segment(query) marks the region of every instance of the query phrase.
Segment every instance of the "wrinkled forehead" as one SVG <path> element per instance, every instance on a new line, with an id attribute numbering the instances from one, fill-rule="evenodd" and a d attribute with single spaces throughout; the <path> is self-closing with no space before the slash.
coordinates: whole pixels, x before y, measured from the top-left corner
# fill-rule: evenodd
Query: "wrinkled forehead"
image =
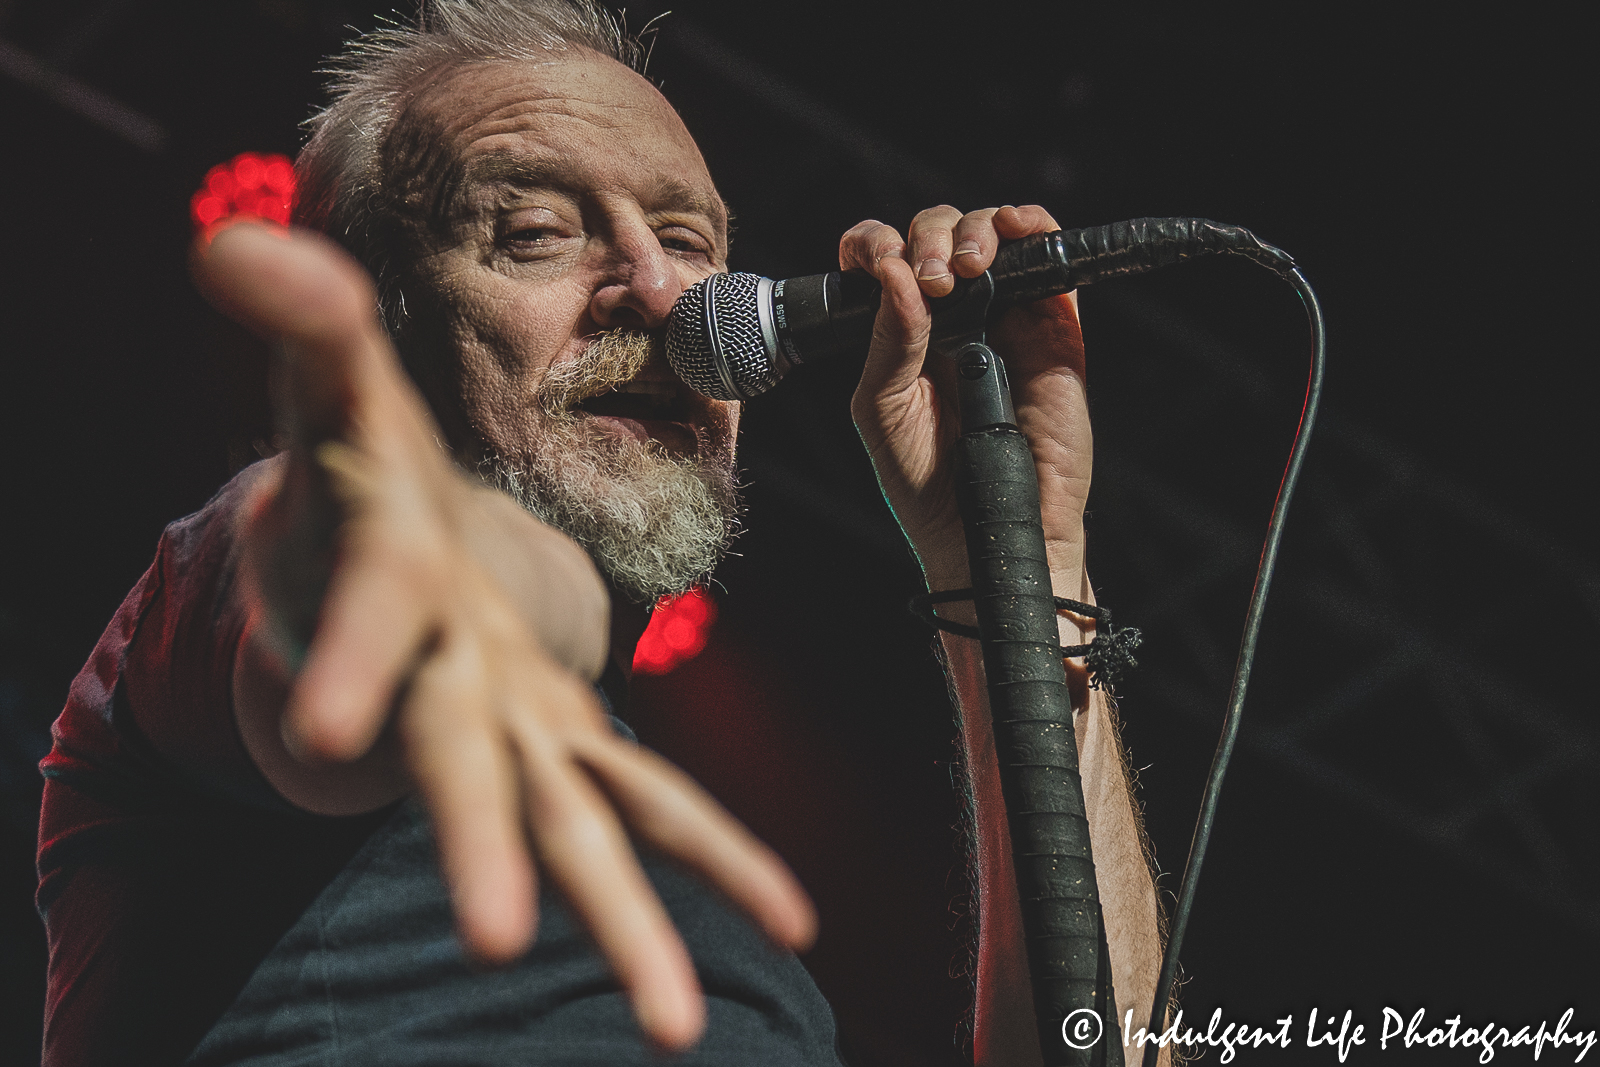
<path id="1" fill-rule="evenodd" d="M 384 153 L 386 183 L 410 209 L 442 220 L 461 207 L 474 188 L 498 182 L 555 185 L 574 193 L 670 193 L 675 201 L 705 214 L 725 236 L 728 215 L 698 148 L 674 109 L 646 79 L 614 60 L 577 48 L 534 59 L 463 63 L 431 73 L 397 119 Z"/>

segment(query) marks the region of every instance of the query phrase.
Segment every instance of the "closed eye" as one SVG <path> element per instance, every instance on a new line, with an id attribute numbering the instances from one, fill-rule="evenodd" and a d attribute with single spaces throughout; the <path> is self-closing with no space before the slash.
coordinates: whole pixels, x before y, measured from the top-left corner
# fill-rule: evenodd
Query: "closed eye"
<path id="1" fill-rule="evenodd" d="M 561 254 L 572 247 L 574 235 L 563 226 L 521 226 L 508 230 L 498 237 L 497 245 L 513 258 L 525 260 L 541 259 Z"/>
<path id="2" fill-rule="evenodd" d="M 683 257 L 709 259 L 712 255 L 712 247 L 701 235 L 683 227 L 674 226 L 657 232 L 658 240 L 663 249 Z"/>
<path id="3" fill-rule="evenodd" d="M 556 235 L 554 230 L 546 228 L 536 228 L 530 227 L 509 232 L 503 235 L 502 240 L 509 242 L 534 243 L 547 241 L 553 239 Z"/>

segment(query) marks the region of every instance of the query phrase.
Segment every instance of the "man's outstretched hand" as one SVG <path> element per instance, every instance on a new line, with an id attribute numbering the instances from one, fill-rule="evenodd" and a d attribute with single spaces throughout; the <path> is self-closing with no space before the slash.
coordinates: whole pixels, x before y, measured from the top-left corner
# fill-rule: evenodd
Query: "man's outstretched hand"
<path id="1" fill-rule="evenodd" d="M 815 936 L 812 906 L 783 863 L 678 769 L 613 732 L 589 687 L 607 657 L 609 600 L 605 586 L 581 548 L 456 468 L 424 403 L 402 370 L 379 323 L 371 279 L 349 256 L 316 235 L 237 224 L 196 248 L 193 273 L 217 307 L 256 332 L 285 343 L 277 413 L 292 437 L 289 459 L 256 495 L 242 528 L 249 574 L 240 586 L 249 620 L 235 670 L 235 713 L 251 756 L 277 790 L 300 807 L 331 815 L 372 810 L 415 788 L 430 812 L 462 939 L 469 952 L 485 962 L 510 962 L 532 944 L 540 872 L 562 892 L 614 969 L 649 1040 L 671 1050 L 692 1044 L 704 1026 L 704 1007 L 691 960 L 633 853 L 628 834 L 683 862 L 747 911 L 774 941 L 799 950 Z"/>

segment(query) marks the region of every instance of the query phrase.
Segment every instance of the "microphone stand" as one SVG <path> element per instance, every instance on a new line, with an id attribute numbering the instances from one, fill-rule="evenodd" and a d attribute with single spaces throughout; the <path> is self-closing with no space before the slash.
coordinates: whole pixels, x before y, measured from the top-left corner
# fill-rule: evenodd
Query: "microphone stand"
<path id="1" fill-rule="evenodd" d="M 1123 1067 L 1123 1051 L 1083 799 L 1070 696 L 1063 664 L 1055 604 L 1043 534 L 1037 474 L 1028 441 L 1017 426 L 1004 364 L 985 342 L 987 321 L 995 296 L 994 278 L 987 272 L 954 302 L 941 307 L 931 353 L 955 365 L 961 432 L 955 447 L 957 501 L 964 527 L 1003 797 L 1006 809 L 1041 1051 L 1046 1067 Z"/>

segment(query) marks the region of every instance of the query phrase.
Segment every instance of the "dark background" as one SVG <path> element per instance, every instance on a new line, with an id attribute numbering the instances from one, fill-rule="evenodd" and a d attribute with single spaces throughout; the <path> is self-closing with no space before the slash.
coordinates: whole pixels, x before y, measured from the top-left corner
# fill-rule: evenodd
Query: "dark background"
<path id="1" fill-rule="evenodd" d="M 1242 736 L 1185 953 L 1187 1015 L 1264 1023 L 1295 1014 L 1295 1049 L 1243 1052 L 1241 1062 L 1332 1062 L 1331 1049 L 1303 1049 L 1306 1012 L 1353 1012 L 1375 1032 L 1384 1006 L 1467 1023 L 1551 1021 L 1573 1006 L 1579 1029 L 1600 1025 L 1593 660 L 1600 632 L 1600 564 L 1595 547 L 1595 344 L 1584 331 L 1595 196 L 1577 153 L 1593 136 L 1575 22 L 1521 12 L 1488 21 L 1296 4 L 1233 11 L 1055 3 L 766 5 L 690 0 L 662 23 L 650 70 L 684 114 L 738 216 L 734 267 L 779 277 L 827 269 L 843 229 L 869 215 L 901 226 L 926 205 L 1043 202 L 1069 227 L 1144 215 L 1199 215 L 1247 226 L 1300 259 L 1328 309 L 1331 347 L 1326 407 L 1288 539 Z M 202 505 L 265 428 L 260 350 L 205 309 L 186 280 L 187 200 L 208 167 L 245 150 L 294 152 L 322 56 L 388 6 L 318 0 L 0 0 L 0 194 L 7 242 L 0 277 L 0 511 L 7 544 L 0 579 L 0 1059 L 36 1059 L 44 952 L 30 901 L 39 758 L 68 683 L 169 521 Z M 695 773 L 789 857 L 823 907 L 824 936 L 808 962 L 836 1006 L 852 1063 L 956 1064 L 965 981 L 952 718 L 926 635 L 902 608 L 919 579 L 848 427 L 849 371 L 816 369 L 749 407 L 749 532 L 721 575 L 721 622 L 702 657 L 637 689 L 640 732 Z M 1083 294 L 1098 439 L 1090 559 L 1100 599 L 1147 638 L 1120 702 L 1165 891 L 1174 892 L 1220 718 L 1259 541 L 1304 389 L 1305 321 L 1291 290 L 1248 263 L 1213 260 Z M 1354 1057 L 1468 1062 L 1469 1052 L 1368 1048 Z M 630 7 L 637 28 L 667 5 Z"/>

